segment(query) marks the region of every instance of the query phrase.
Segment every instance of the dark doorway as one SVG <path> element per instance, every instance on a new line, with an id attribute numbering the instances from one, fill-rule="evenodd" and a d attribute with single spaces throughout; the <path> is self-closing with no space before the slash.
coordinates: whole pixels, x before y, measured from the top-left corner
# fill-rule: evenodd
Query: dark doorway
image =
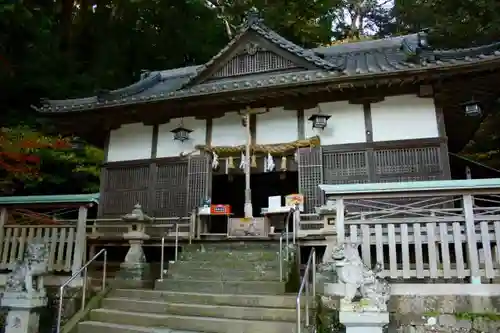
<path id="1" fill-rule="evenodd" d="M 285 205 L 284 198 L 288 194 L 298 193 L 298 172 L 275 172 L 252 174 L 251 179 L 253 213 L 254 217 L 261 216 L 261 209 L 268 206 L 268 197 L 282 195 L 282 205 Z M 212 204 L 227 204 L 231 205 L 234 217 L 244 217 L 244 201 L 245 179 L 243 174 L 235 175 L 217 175 L 213 176 L 212 191 Z"/>

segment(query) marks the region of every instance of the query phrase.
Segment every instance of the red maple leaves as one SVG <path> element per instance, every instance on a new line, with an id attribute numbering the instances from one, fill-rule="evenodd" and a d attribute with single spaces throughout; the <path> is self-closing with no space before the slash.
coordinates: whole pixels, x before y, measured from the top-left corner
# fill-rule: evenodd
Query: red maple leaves
<path id="1" fill-rule="evenodd" d="M 38 175 L 39 164 L 41 160 L 40 156 L 40 152 L 45 149 L 67 149 L 71 147 L 69 139 L 53 138 L 40 135 L 39 133 L 23 129 L 4 129 L 0 129 L 0 170 L 4 170 L 8 174 L 17 178 L 24 178 Z"/>

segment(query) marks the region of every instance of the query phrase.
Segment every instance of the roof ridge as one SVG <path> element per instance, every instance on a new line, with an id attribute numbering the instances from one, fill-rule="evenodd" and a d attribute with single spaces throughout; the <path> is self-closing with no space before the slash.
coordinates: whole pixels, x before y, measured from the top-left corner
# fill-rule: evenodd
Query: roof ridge
<path id="1" fill-rule="evenodd" d="M 268 27 L 258 15 L 258 12 L 254 7 L 247 16 L 242 25 L 238 34 L 231 39 L 228 44 L 207 62 L 197 69 L 197 75 L 193 76 L 185 85 L 186 86 L 191 85 L 201 73 L 211 66 L 233 46 L 240 40 L 244 34 L 251 30 L 253 31 L 263 38 L 275 45 L 321 68 L 327 70 L 333 70 L 337 69 L 337 66 L 316 54 L 313 50 L 304 48 L 285 38 L 272 29 Z"/>
<path id="2" fill-rule="evenodd" d="M 98 94 L 97 96 L 99 100 L 107 100 L 111 98 L 113 99 L 117 97 L 121 98 L 126 97 L 137 94 L 141 92 L 150 88 L 162 80 L 161 75 L 162 74 L 158 73 L 153 74 L 151 71 L 143 78 L 125 87 L 124 87 L 109 91 L 106 91 L 101 94 Z"/>
<path id="3" fill-rule="evenodd" d="M 465 48 L 458 48 L 442 49 L 444 48 L 437 49 L 433 49 L 434 54 L 445 54 L 447 53 L 452 54 L 458 52 L 469 52 L 487 50 L 496 49 L 500 49 L 500 42 L 493 42 L 488 44 L 476 46 Z"/>
<path id="4" fill-rule="evenodd" d="M 285 38 L 273 30 L 262 23 L 258 23 L 260 24 L 255 24 L 250 27 L 253 31 L 257 32 L 260 36 L 276 44 L 287 51 L 300 57 L 305 59 L 322 68 L 329 70 L 336 69 L 335 65 L 323 59 L 319 56 L 315 54 L 315 52 L 309 49 L 304 48 Z"/>

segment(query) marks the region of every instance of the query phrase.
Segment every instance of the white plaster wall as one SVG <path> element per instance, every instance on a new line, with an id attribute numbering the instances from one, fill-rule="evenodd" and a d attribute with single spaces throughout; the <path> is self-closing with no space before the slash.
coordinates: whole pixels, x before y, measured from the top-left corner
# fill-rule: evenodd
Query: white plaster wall
<path id="1" fill-rule="evenodd" d="M 213 119 L 212 126 L 212 146 L 234 146 L 241 145 L 246 143 L 246 132 L 245 127 L 242 126 L 241 117 L 237 112 L 226 113 L 223 117 Z"/>
<path id="2" fill-rule="evenodd" d="M 107 156 L 107 161 L 110 162 L 134 160 L 151 158 L 153 126 L 146 126 L 141 123 L 125 124 L 118 129 L 110 130 L 110 135 Z"/>
<path id="3" fill-rule="evenodd" d="M 202 119 L 196 119 L 193 117 L 182 118 L 182 126 L 193 131 L 191 132 L 189 137 L 190 139 L 183 142 L 175 141 L 173 139 L 173 133 L 170 131 L 180 126 L 181 126 L 181 119 L 172 119 L 170 122 L 160 125 L 158 131 L 157 157 L 173 157 L 180 156 L 181 152 L 189 153 L 193 151 L 196 145 L 205 144 L 206 138 L 206 120 Z"/>
<path id="4" fill-rule="evenodd" d="M 316 108 L 310 109 L 304 111 L 305 130 L 305 137 L 308 138 L 316 135 L 320 135 L 321 145 L 329 145 L 353 143 L 365 142 L 366 138 L 363 105 L 350 104 L 346 101 L 335 102 L 321 103 Z M 327 114 L 332 117 L 328 120 L 327 126 L 324 130 L 312 129 L 312 122 L 308 120 L 311 115 L 319 112 L 320 110 L 322 114 Z"/>
<path id="5" fill-rule="evenodd" d="M 379 141 L 400 140 L 439 137 L 439 135 L 434 103 L 433 98 L 420 98 L 414 95 L 399 95 L 401 96 L 388 97 L 382 102 L 371 104 L 371 111 L 373 131 L 373 141 Z"/>
<path id="6" fill-rule="evenodd" d="M 269 144 L 284 143 L 294 141 L 298 139 L 298 125 L 297 112 L 295 111 L 285 110 L 281 108 L 271 108 L 268 112 L 261 114 L 257 114 L 256 119 L 256 140 L 257 144 Z"/>

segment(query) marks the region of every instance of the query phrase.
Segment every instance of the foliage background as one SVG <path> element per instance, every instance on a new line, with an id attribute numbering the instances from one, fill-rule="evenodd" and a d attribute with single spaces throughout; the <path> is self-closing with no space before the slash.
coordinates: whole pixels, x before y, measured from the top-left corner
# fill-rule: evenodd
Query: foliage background
<path id="1" fill-rule="evenodd" d="M 2 108 L 0 115 L 0 127 L 21 129 L 39 136 L 58 137 L 57 129 L 47 119 L 41 119 L 29 106 L 38 103 L 41 98 L 64 98 L 85 96 L 101 89 L 112 89 L 129 84 L 137 80 L 142 69 L 165 69 L 204 63 L 219 51 L 235 33 L 246 11 L 252 7 L 258 8 L 269 26 L 298 44 L 308 47 L 329 44 L 333 41 L 345 38 L 377 38 L 416 32 L 424 28 L 432 28 L 431 41 L 435 47 L 461 47 L 491 42 L 500 40 L 500 2 L 494 0 L 237 0 L 0 0 L 0 101 Z M 103 155 L 101 149 L 87 145 L 83 151 L 67 149 L 41 149 L 35 152 L 40 158 L 38 177 L 12 177 L 6 169 L 0 170 L 3 180 L 0 192 L 10 194 L 74 193 L 97 191 L 99 168 Z M 468 156 L 495 166 L 500 166 L 498 154 L 500 116 L 496 115 L 487 118 L 477 135 L 464 151 Z M 0 152 L 8 148 L 0 145 Z"/>

